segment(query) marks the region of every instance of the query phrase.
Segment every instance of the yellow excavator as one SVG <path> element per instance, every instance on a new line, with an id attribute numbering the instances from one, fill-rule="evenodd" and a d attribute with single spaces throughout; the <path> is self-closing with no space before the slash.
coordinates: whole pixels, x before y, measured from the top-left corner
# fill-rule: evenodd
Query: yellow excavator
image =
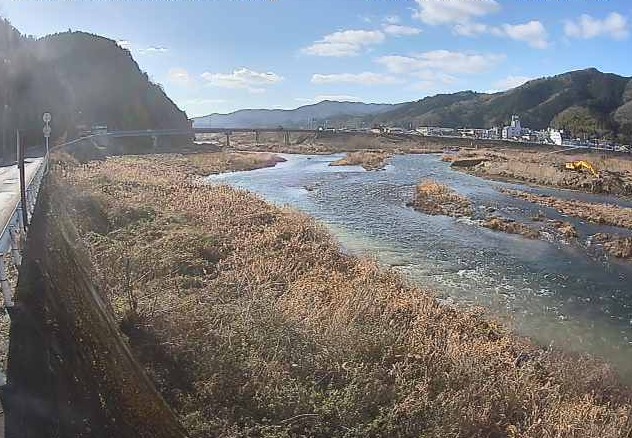
<path id="1" fill-rule="evenodd" d="M 589 171 L 592 175 L 599 179 L 600 175 L 593 166 L 590 162 L 583 160 L 577 161 L 565 162 L 564 168 L 568 170 L 580 171 L 585 170 Z"/>

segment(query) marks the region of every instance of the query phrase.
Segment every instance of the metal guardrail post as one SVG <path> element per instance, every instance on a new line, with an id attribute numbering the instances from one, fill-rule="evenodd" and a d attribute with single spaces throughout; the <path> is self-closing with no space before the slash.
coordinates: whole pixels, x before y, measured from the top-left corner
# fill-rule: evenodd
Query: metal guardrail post
<path id="1" fill-rule="evenodd" d="M 14 265 L 17 267 L 21 265 L 22 259 L 20 249 L 21 245 L 20 244 L 20 234 L 16 227 L 12 226 L 9 229 L 11 241 L 11 251 L 13 259 Z"/>
<path id="2" fill-rule="evenodd" d="M 8 280 L 7 275 L 6 267 L 4 261 L 4 254 L 0 252 L 0 282 L 2 290 L 4 301 L 4 307 L 9 308 L 14 306 L 13 297 L 13 291 L 11 286 Z"/>

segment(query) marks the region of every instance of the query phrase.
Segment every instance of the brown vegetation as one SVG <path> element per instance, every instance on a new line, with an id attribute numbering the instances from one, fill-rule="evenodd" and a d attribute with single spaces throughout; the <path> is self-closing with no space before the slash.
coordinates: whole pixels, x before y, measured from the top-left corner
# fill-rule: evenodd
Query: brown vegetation
<path id="1" fill-rule="evenodd" d="M 536 239 L 540 237 L 540 233 L 530 227 L 518 222 L 499 217 L 489 217 L 484 220 L 481 225 L 484 227 L 494 230 L 514 234 L 518 234 L 531 239 Z"/>
<path id="2" fill-rule="evenodd" d="M 475 151 L 464 151 L 451 160 L 457 160 L 461 158 L 485 158 L 482 163 L 466 169 L 479 176 L 492 179 L 512 179 L 542 185 L 579 190 L 597 193 L 606 193 L 618 195 L 632 195 L 632 157 L 608 156 L 587 153 L 579 154 L 545 152 L 541 150 L 509 149 L 498 150 L 486 149 L 482 149 Z M 584 160 L 592 163 L 599 173 L 601 178 L 596 178 L 588 172 L 564 170 L 564 162 Z"/>
<path id="3" fill-rule="evenodd" d="M 593 236 L 593 242 L 603 244 L 604 250 L 615 257 L 627 259 L 632 259 L 632 237 L 623 237 L 605 233 L 598 233 Z"/>
<path id="4" fill-rule="evenodd" d="M 516 190 L 501 189 L 502 193 L 540 205 L 553 208 L 566 215 L 581 218 L 597 224 L 602 224 L 627 228 L 632 229 L 632 209 L 609 204 L 599 204 L 573 200 L 567 200 L 549 196 L 534 194 Z"/>
<path id="5" fill-rule="evenodd" d="M 424 180 L 417 185 L 415 199 L 408 205 L 427 214 L 444 215 L 455 217 L 471 217 L 474 212 L 470 201 L 465 197 L 456 193 L 447 186 L 431 180 Z M 492 230 L 521 235 L 531 239 L 544 238 L 546 234 L 523 223 L 497 216 L 488 216 L 479 222 L 481 226 Z M 559 239 L 565 240 L 577 237 L 577 232 L 574 226 L 567 222 L 547 219 L 541 215 L 532 220 L 543 223 L 542 230 L 552 232 Z"/>
<path id="6" fill-rule="evenodd" d="M 554 208 L 563 214 L 580 218 L 595 223 L 632 229 L 632 209 L 609 204 L 598 204 L 572 200 L 566 200 L 558 198 L 533 194 L 521 191 L 501 189 L 503 193 L 544 206 Z M 592 237 L 592 241 L 603 245 L 603 249 L 608 253 L 619 258 L 632 259 L 632 238 L 608 233 L 597 233 Z M 566 222 L 558 221 L 561 225 L 557 229 L 567 237 L 577 237 L 577 232 L 572 226 L 568 227 Z"/>
<path id="7" fill-rule="evenodd" d="M 194 185 L 181 169 L 189 167 L 179 157 L 114 158 L 91 166 L 68 169 L 64 180 L 79 198 L 107 217 L 107 230 L 97 230 L 98 218 L 88 221 L 76 210 L 102 289 L 108 296 L 136 355 L 193 437 L 222 436 L 428 436 L 512 436 L 625 437 L 631 428 L 631 395 L 617 381 L 608 367 L 587 359 L 571 358 L 513 337 L 504 328 L 473 311 L 463 311 L 440 305 L 430 293 L 410 286 L 397 274 L 380 269 L 375 263 L 344 255 L 334 241 L 308 217 L 269 205 L 248 193 L 221 186 Z M 451 197 L 442 187 L 426 185 L 430 192 Z"/>
<path id="8" fill-rule="evenodd" d="M 366 171 L 383 169 L 392 154 L 381 151 L 372 152 L 364 151 L 359 151 L 347 153 L 345 157 L 331 163 L 330 166 L 344 166 L 361 165 Z"/>
<path id="9" fill-rule="evenodd" d="M 473 212 L 470 201 L 465 197 L 458 194 L 447 186 L 432 180 L 423 180 L 417 186 L 414 200 L 409 205 L 415 209 L 424 213 L 434 215 L 443 215 L 457 217 L 471 216 Z"/>
<path id="10" fill-rule="evenodd" d="M 291 133 L 289 146 L 284 143 L 283 133 L 260 133 L 259 142 L 255 142 L 254 134 L 248 133 L 231 135 L 231 149 L 241 151 L 256 151 L 276 153 L 317 154 L 327 154 L 344 152 L 367 151 L 383 151 L 392 154 L 413 154 L 442 153 L 449 144 L 444 141 L 435 141 L 420 137 L 396 137 L 380 136 L 372 134 L 346 133 L 328 133 L 317 136 L 313 134 Z M 225 136 L 214 134 L 207 137 L 216 145 L 224 147 L 225 143 Z"/>

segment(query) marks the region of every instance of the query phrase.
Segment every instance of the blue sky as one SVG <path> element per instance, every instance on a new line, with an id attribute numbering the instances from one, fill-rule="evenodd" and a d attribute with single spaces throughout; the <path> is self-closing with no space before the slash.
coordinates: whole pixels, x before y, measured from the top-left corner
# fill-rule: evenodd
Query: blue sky
<path id="1" fill-rule="evenodd" d="M 415 100 L 430 95 L 467 89 L 479 91 L 503 90 L 535 77 L 555 75 L 570 70 L 590 67 L 632 77 L 632 3 L 628 0 L 235 0 L 124 0 L 118 1 L 66 0 L 0 0 L 0 13 L 23 33 L 38 36 L 70 29 L 87 31 L 112 38 L 131 51 L 141 68 L 155 81 L 163 85 L 168 95 L 191 116 L 249 108 L 291 108 L 325 99 L 391 103 Z"/>

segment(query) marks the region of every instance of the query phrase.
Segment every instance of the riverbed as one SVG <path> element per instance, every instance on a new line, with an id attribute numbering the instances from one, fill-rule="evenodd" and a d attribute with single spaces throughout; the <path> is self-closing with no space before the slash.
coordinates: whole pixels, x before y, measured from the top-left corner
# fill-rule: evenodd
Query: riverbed
<path id="1" fill-rule="evenodd" d="M 310 215 L 326 226 L 338 239 L 346 251 L 375 258 L 384 265 L 393 267 L 422 288 L 435 291 L 441 300 L 459 306 L 480 306 L 524 335 L 543 345 L 555 345 L 568 351 L 587 352 L 604 358 L 616 366 L 628 380 L 632 380 L 632 264 L 606 257 L 592 250 L 585 239 L 597 231 L 631 234 L 623 229 L 593 225 L 500 193 L 498 188 L 507 188 L 594 202 L 614 202 L 630 207 L 632 202 L 609 197 L 530 187 L 520 184 L 490 181 L 453 170 L 436 155 L 404 155 L 394 157 L 383 171 L 368 172 L 358 166 L 332 167 L 328 164 L 340 158 L 343 154 L 323 155 L 282 155 L 287 161 L 270 168 L 209 176 L 210 182 L 249 190 L 278 205 L 287 205 Z M 506 217 L 525 221 L 543 211 L 551 219 L 563 219 L 575 225 L 581 237 L 575 242 L 533 240 L 484 228 L 470 220 L 428 215 L 413 210 L 405 205 L 412 199 L 415 185 L 422 178 L 432 178 L 466 196 L 482 211 L 492 209 Z"/>

